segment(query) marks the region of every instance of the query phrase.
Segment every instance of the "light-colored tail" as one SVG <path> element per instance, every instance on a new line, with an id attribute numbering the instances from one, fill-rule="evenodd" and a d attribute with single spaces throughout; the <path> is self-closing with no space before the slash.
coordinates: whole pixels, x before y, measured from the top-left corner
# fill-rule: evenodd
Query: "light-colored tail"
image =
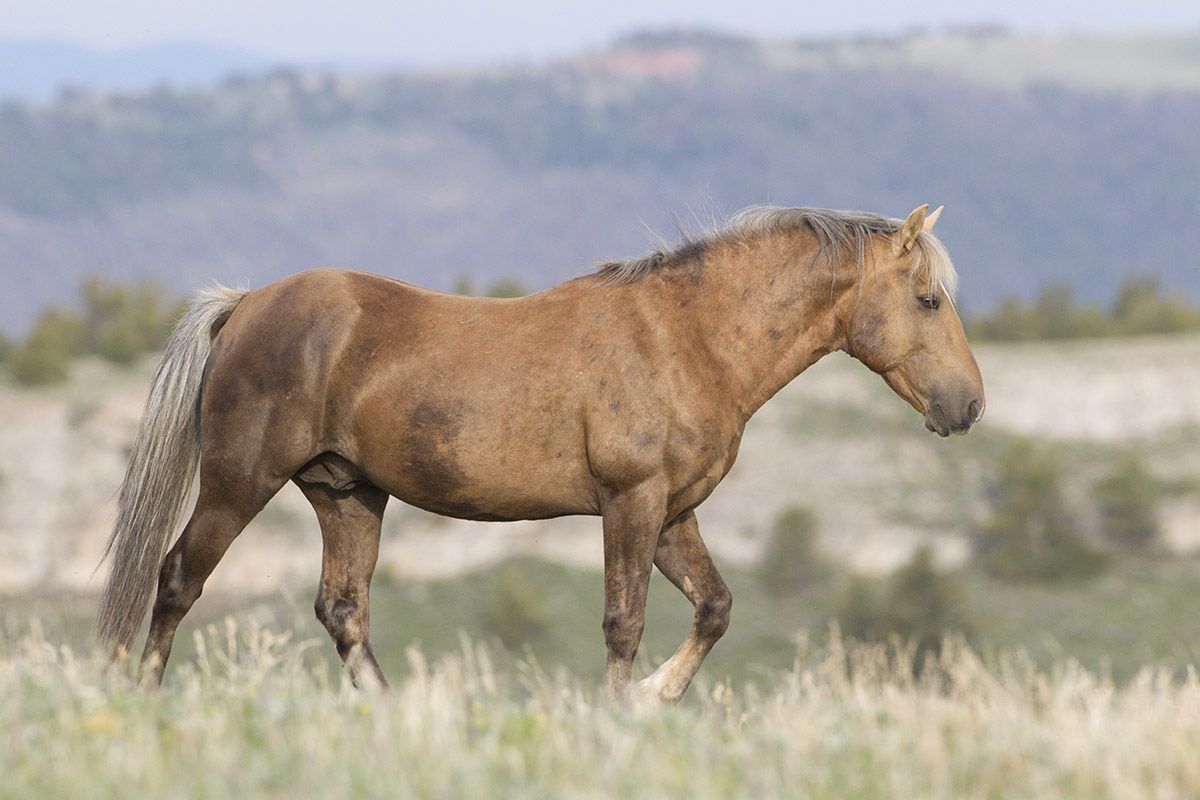
<path id="1" fill-rule="evenodd" d="M 117 652 L 128 651 L 139 628 L 154 589 L 167 541 L 176 529 L 193 483 L 199 452 L 199 400 L 202 376 L 214 337 L 247 292 L 216 286 L 198 292 L 169 338 L 162 361 L 155 374 L 147 403 L 133 444 L 129 465 L 120 490 L 117 517 L 104 557 L 112 556 L 112 567 L 100 601 L 98 629 L 99 640 Z"/>

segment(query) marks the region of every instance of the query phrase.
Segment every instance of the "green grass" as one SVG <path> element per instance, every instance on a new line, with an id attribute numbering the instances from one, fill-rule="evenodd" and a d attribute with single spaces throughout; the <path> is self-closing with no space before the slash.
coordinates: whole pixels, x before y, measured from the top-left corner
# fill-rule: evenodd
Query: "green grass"
<path id="1" fill-rule="evenodd" d="M 971 646 L 951 640 L 936 671 L 916 681 L 905 652 L 842 642 L 828 627 L 846 575 L 782 598 L 771 596 L 753 571 L 727 570 L 735 600 L 733 624 L 679 708 L 615 707 L 598 695 L 604 651 L 600 625 L 601 575 L 523 559 L 482 574 L 429 583 L 376 581 L 371 618 L 378 653 L 394 689 L 380 698 L 351 689 L 305 596 L 207 597 L 183 625 L 162 691 L 142 691 L 90 654 L 91 597 L 8 598 L 0 634 L 0 797 L 295 797 L 300 796 L 517 797 L 1126 798 L 1196 796 L 1200 791 L 1200 684 L 1193 666 L 1200 651 L 1200 561 L 1124 558 L 1097 579 L 1051 587 L 1004 585 L 974 570 L 955 573 L 975 625 Z M 643 673 L 672 651 L 690 623 L 690 607 L 664 579 L 654 578 L 640 669 Z M 523 646 L 505 650 L 491 629 L 516 583 L 545 619 Z"/>
<path id="2" fill-rule="evenodd" d="M 1118 680 L 1127 680 L 1145 664 L 1162 664 L 1181 670 L 1200 662 L 1200 620 L 1196 599 L 1200 594 L 1200 564 L 1194 559 L 1121 559 L 1096 578 L 1075 586 L 1057 587 L 1003 584 L 969 572 L 966 582 L 990 648 L 1023 647 L 1042 664 L 1067 655 L 1095 668 L 1110 671 Z"/>
<path id="3" fill-rule="evenodd" d="M 1195 598 L 1200 597 L 1200 561 L 1193 559 L 1149 560 L 1118 558 L 1110 569 L 1095 579 L 1056 586 L 1008 585 L 972 569 L 951 574 L 963 584 L 968 617 L 975 621 L 974 644 L 986 650 L 1025 648 L 1043 666 L 1068 656 L 1124 682 L 1149 663 L 1180 670 L 1200 660 L 1200 619 Z M 797 656 L 797 643 L 824 638 L 847 581 L 845 574 L 785 597 L 773 597 L 751 570 L 724 570 L 735 599 L 732 626 L 706 662 L 703 672 L 710 678 L 742 685 L 789 667 Z M 490 642 L 494 635 L 486 625 L 487 611 L 494 603 L 495 572 L 451 581 L 406 585 L 383 581 L 373 591 L 372 622 L 377 651 L 386 669 L 403 668 L 405 649 L 414 643 L 433 655 L 456 651 L 461 633 Z M 517 561 L 508 566 L 539 597 L 549 622 L 520 652 L 549 667 L 562 666 L 587 680 L 598 680 L 606 656 L 600 626 L 603 584 L 600 574 L 530 561 Z M 668 657 L 688 632 L 692 609 L 674 587 L 657 575 L 652 583 L 641 659 L 646 670 Z M 320 632 L 305 603 L 292 612 L 303 631 Z M 283 619 L 285 606 L 276 606 L 274 620 Z"/>
<path id="4" fill-rule="evenodd" d="M 1200 619 L 1195 598 L 1200 597 L 1200 560 L 1123 557 L 1096 578 L 1053 586 L 1003 584 L 975 568 L 950 573 L 963 587 L 964 617 L 972 622 L 972 644 L 984 652 L 1023 649 L 1042 667 L 1070 657 L 1123 683 L 1148 664 L 1179 671 L 1200 660 Z M 459 651 L 462 635 L 489 644 L 507 666 L 519 658 L 531 659 L 549 669 L 563 668 L 587 682 L 598 682 L 606 655 L 601 631 L 602 579 L 600 573 L 522 559 L 493 571 L 443 581 L 406 583 L 377 577 L 372 592 L 372 637 L 379 660 L 391 677 L 407 670 L 407 650 L 414 646 L 434 658 Z M 849 578 L 837 573 L 827 581 L 781 597 L 772 595 L 754 571 L 726 569 L 725 577 L 734 595 L 733 622 L 704 665 L 703 676 L 741 686 L 763 682 L 803 654 L 803 643 L 825 638 Z M 195 656 L 191 633 L 230 614 L 321 641 L 314 656 L 336 671 L 337 657 L 312 613 L 308 593 L 266 597 L 206 596 L 182 625 L 166 680 Z M 8 638 L 18 637 L 35 617 L 51 639 L 84 652 L 91 644 L 92 597 L 5 598 Z M 685 636 L 691 622 L 691 607 L 673 586 L 656 574 L 651 589 L 639 667 L 644 673 L 670 655 Z M 506 612 L 507 596 L 497 588 L 508 582 L 524 585 L 543 622 L 512 650 L 502 647 L 493 619 Z"/>
<path id="5" fill-rule="evenodd" d="M 597 695 L 591 682 L 524 661 L 498 666 L 486 650 L 467 643 L 432 661 L 416 648 L 407 653 L 409 668 L 385 696 L 358 693 L 313 653 L 313 645 L 262 628 L 216 624 L 198 639 L 197 654 L 159 691 L 139 689 L 120 673 L 35 635 L 0 641 L 0 722 L 7 739 L 0 751 L 0 797 L 252 797 L 691 798 L 1095 798 L 1186 797 L 1200 793 L 1200 682 L 1149 670 L 1122 688 L 1065 660 L 1044 671 L 1019 654 L 986 661 L 952 642 L 936 668 L 917 680 L 902 651 L 827 642 L 808 666 L 780 670 L 759 690 L 703 681 L 684 705 L 672 708 L 613 705 Z"/>

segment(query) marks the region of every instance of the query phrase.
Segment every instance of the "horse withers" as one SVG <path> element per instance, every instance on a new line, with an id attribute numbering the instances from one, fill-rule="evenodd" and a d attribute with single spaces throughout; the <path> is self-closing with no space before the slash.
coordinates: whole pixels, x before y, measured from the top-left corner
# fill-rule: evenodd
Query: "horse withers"
<path id="1" fill-rule="evenodd" d="M 387 685 L 368 640 L 369 586 L 377 558 L 382 516 L 389 496 L 439 514 L 474 520 L 520 520 L 586 513 L 602 517 L 605 582 L 603 628 L 608 654 L 604 685 L 615 697 L 627 694 L 642 630 L 649 577 L 655 565 L 695 606 L 694 626 L 677 652 L 641 684 L 641 694 L 676 702 L 730 621 L 731 597 L 700 536 L 695 510 L 732 467 L 746 422 L 768 399 L 823 355 L 842 349 L 876 372 L 941 436 L 968 431 L 984 412 L 982 380 L 954 307 L 955 272 L 924 205 L 901 221 L 864 213 L 760 206 L 739 213 L 719 231 L 636 261 L 604 264 L 595 272 L 518 300 L 474 298 L 433 291 L 379 276 L 340 270 L 305 271 L 251 292 L 216 288 L 198 295 L 170 338 L 134 442 L 109 549 L 113 562 L 99 611 L 99 637 L 120 654 L 131 646 L 158 579 L 142 674 L 160 681 L 177 627 L 232 541 L 286 482 L 295 481 L 315 509 L 324 541 L 316 612 L 357 684 Z M 165 554 L 199 465 L 199 495 L 179 539 Z"/>

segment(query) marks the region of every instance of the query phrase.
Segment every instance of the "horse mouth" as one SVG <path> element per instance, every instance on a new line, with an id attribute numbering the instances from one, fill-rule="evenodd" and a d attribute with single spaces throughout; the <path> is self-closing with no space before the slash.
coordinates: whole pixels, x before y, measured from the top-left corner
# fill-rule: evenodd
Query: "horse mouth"
<path id="1" fill-rule="evenodd" d="M 974 414 L 976 404 L 972 404 L 972 412 L 964 422 L 956 424 L 950 422 L 940 404 L 934 403 L 925 411 L 924 418 L 926 429 L 937 434 L 940 438 L 946 438 L 952 435 L 964 435 L 969 432 L 981 414 Z"/>
<path id="2" fill-rule="evenodd" d="M 944 421 L 944 415 L 938 414 L 937 417 L 927 412 L 925 418 L 925 426 L 927 430 L 934 433 L 943 438 L 948 437 L 952 432 L 950 428 Z"/>

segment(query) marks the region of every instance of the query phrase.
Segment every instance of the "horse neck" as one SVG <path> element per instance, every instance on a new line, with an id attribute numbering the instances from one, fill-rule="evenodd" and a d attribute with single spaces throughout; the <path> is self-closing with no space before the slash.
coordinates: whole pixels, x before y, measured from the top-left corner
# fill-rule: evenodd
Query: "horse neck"
<path id="1" fill-rule="evenodd" d="M 659 291 L 668 294 L 665 307 L 676 309 L 683 336 L 701 343 L 744 422 L 784 386 L 827 353 L 844 346 L 842 327 L 834 310 L 846 287 L 833 285 L 830 271 L 821 263 L 811 264 L 817 245 L 813 236 L 801 232 L 762 234 L 749 240 L 712 246 L 689 279 L 673 279 L 664 274 L 658 282 Z M 838 267 L 836 274 L 846 274 Z"/>

